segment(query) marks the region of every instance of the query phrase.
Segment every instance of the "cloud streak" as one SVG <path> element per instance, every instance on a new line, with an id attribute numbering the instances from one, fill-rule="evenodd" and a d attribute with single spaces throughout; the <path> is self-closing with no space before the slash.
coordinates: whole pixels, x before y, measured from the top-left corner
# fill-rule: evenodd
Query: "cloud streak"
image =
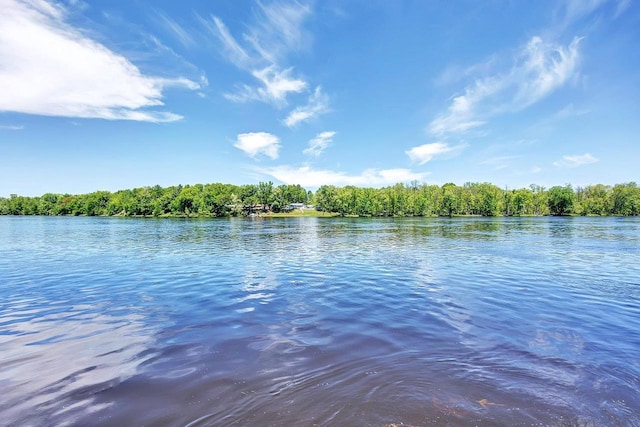
<path id="1" fill-rule="evenodd" d="M 289 52 L 300 49 L 303 43 L 303 33 L 302 26 L 304 21 L 311 12 L 311 8 L 296 1 L 289 2 L 276 1 L 268 4 L 258 2 L 258 7 L 256 20 L 257 24 L 247 33 L 243 34 L 244 38 L 263 59 L 272 63 L 277 63 Z"/>
<path id="2" fill-rule="evenodd" d="M 218 17 L 213 16 L 210 21 L 196 15 L 201 24 L 211 32 L 220 42 L 223 48 L 223 53 L 226 59 L 241 69 L 247 69 L 254 61 L 244 48 L 241 46 L 231 34 L 225 24 Z"/>
<path id="3" fill-rule="evenodd" d="M 566 27 L 592 14 L 607 3 L 615 5 L 613 16 L 614 19 L 621 15 L 629 6 L 632 2 L 629 0 L 565 0 L 559 3 L 559 12 L 563 21 L 562 25 Z"/>
<path id="4" fill-rule="evenodd" d="M 554 166 L 559 167 L 573 168 L 581 166 L 595 163 L 600 160 L 589 153 L 586 153 L 581 155 L 566 155 L 560 160 L 553 163 Z"/>
<path id="5" fill-rule="evenodd" d="M 0 130 L 5 130 L 14 131 L 23 130 L 25 126 L 21 125 L 0 125 Z"/>
<path id="6" fill-rule="evenodd" d="M 253 71 L 252 74 L 262 85 L 258 87 L 246 85 L 240 85 L 235 93 L 228 93 L 224 94 L 225 98 L 233 102 L 242 103 L 252 101 L 259 101 L 271 104 L 277 107 L 283 107 L 287 102 L 287 96 L 291 93 L 298 93 L 302 92 L 307 88 L 307 84 L 304 80 L 292 77 L 291 74 L 292 69 L 279 70 L 276 66 L 270 66 L 260 70 Z"/>
<path id="7" fill-rule="evenodd" d="M 429 125 L 429 131 L 433 136 L 442 137 L 464 133 L 485 124 L 490 117 L 500 114 L 517 112 L 535 104 L 561 87 L 577 75 L 580 56 L 579 51 L 580 38 L 575 37 L 572 42 L 565 46 L 544 40 L 536 35 L 518 52 L 510 69 L 503 73 L 476 79 L 472 84 L 466 87 L 463 94 L 454 97 L 446 112 L 436 117 Z"/>
<path id="8" fill-rule="evenodd" d="M 429 143 L 414 147 L 406 151 L 405 152 L 412 161 L 422 165 L 432 160 L 436 156 L 463 149 L 465 145 L 451 146 L 445 143 L 439 142 L 434 143 Z"/>
<path id="9" fill-rule="evenodd" d="M 163 25 L 165 29 L 179 41 L 183 46 L 188 47 L 194 45 L 194 40 L 192 36 L 179 24 L 174 20 L 167 16 L 166 14 L 156 11 L 156 14 L 161 25 Z"/>
<path id="10" fill-rule="evenodd" d="M 317 157 L 323 153 L 331 143 L 336 133 L 335 131 L 326 131 L 316 135 L 316 137 L 310 140 L 307 149 L 303 150 L 303 154 L 311 156 Z"/>
<path id="11" fill-rule="evenodd" d="M 292 111 L 290 113 L 284 121 L 285 125 L 290 128 L 294 127 L 298 124 L 312 119 L 316 117 L 327 113 L 330 111 L 329 104 L 329 97 L 321 91 L 322 89 L 319 85 L 310 96 L 307 104 L 296 108 Z"/>
<path id="12" fill-rule="evenodd" d="M 242 35 L 242 43 L 232 34 L 222 20 L 215 15 L 209 20 L 198 17 L 201 23 L 220 41 L 224 57 L 240 69 L 249 73 L 258 81 L 258 85 L 239 84 L 234 92 L 223 94 L 228 100 L 239 103 L 257 101 L 271 104 L 279 108 L 287 104 L 288 94 L 304 92 L 309 86 L 304 79 L 292 76 L 293 70 L 280 65 L 288 53 L 300 49 L 303 45 L 304 35 L 302 24 L 311 11 L 310 7 L 297 2 L 286 2 L 276 1 L 268 4 L 259 3 L 253 23 Z"/>
<path id="13" fill-rule="evenodd" d="M 5 0 L 0 11 L 0 56 L 2 63 L 0 70 L 0 111 L 52 116 L 130 120 L 154 122 L 169 122 L 181 119 L 180 115 L 171 112 L 147 109 L 164 105 L 163 96 L 165 89 L 175 87 L 197 90 L 201 85 L 185 78 L 162 78 L 145 75 L 127 59 L 88 37 L 65 22 L 66 11 L 60 5 L 44 1 L 26 2 L 15 0 Z"/>
<path id="14" fill-rule="evenodd" d="M 297 168 L 285 165 L 268 168 L 257 169 L 258 172 L 271 176 L 277 180 L 287 184 L 299 184 L 304 187 L 316 188 L 322 185 L 334 185 L 338 186 L 351 185 L 365 187 L 379 187 L 387 185 L 392 185 L 401 182 L 422 181 L 429 174 L 425 172 L 422 173 L 414 172 L 408 169 L 368 169 L 356 175 L 338 171 L 314 169 L 308 166 L 304 166 Z"/>

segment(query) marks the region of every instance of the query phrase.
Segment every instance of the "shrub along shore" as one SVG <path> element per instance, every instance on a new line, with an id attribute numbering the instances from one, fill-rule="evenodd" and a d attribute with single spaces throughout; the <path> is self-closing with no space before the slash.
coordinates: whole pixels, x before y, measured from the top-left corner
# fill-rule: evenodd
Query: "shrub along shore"
<path id="1" fill-rule="evenodd" d="M 158 217 L 218 217 L 260 215 L 283 216 L 459 216 L 464 215 L 497 216 L 584 215 L 611 216 L 636 216 L 640 214 L 640 188 L 633 182 L 611 186 L 599 184 L 585 187 L 555 186 L 548 189 L 537 185 L 519 189 L 503 189 L 489 183 L 466 183 L 461 186 L 450 183 L 441 186 L 415 183 L 408 185 L 401 184 L 380 188 L 322 186 L 314 193 L 298 185 L 275 185 L 271 182 L 261 182 L 256 185 L 209 184 L 143 187 L 113 192 L 101 191 L 79 195 L 49 193 L 36 197 L 26 197 L 13 194 L 8 198 L 0 197 L 0 215 L 60 215 Z"/>

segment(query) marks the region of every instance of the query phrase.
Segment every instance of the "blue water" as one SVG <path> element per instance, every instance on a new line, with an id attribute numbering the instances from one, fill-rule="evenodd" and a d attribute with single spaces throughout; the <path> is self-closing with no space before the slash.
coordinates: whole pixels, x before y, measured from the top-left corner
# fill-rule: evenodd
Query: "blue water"
<path id="1" fill-rule="evenodd" d="M 47 217 L 0 217 L 0 425 L 38 425 L 343 426 L 423 425 L 460 426 L 640 426 L 640 218 L 355 219 L 312 218 L 195 220 Z"/>

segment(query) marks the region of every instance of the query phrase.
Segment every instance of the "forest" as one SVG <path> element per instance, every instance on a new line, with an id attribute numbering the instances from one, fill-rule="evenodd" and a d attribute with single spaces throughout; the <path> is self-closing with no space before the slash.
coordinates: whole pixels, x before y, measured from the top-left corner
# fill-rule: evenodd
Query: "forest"
<path id="1" fill-rule="evenodd" d="M 489 183 L 466 183 L 460 186 L 450 182 L 441 186 L 415 182 L 407 185 L 401 183 L 383 188 L 342 187 L 323 185 L 314 193 L 298 185 L 275 185 L 271 182 L 261 182 L 257 184 L 237 185 L 220 183 L 172 186 L 164 188 L 159 186 L 135 188 L 113 192 L 101 191 L 78 195 L 48 193 L 37 197 L 26 197 L 13 194 L 8 198 L 0 196 L 0 215 L 45 215 L 167 217 L 214 217 L 245 216 L 257 213 L 289 212 L 292 204 L 297 203 L 313 206 L 317 211 L 346 216 L 537 216 L 546 215 L 637 216 L 640 212 L 640 189 L 635 182 L 619 184 L 612 186 L 600 184 L 574 188 L 570 185 L 552 187 L 548 189 L 538 185 L 517 189 L 504 189 Z"/>

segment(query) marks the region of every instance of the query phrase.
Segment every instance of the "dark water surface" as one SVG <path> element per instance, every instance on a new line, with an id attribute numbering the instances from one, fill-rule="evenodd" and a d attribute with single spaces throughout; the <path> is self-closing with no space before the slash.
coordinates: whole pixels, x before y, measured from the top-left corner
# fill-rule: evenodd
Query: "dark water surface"
<path id="1" fill-rule="evenodd" d="M 468 426 L 640 426 L 640 218 L 407 219 L 290 219 L 170 220 L 94 218 L 0 217 L 0 425 L 27 425 L 352 426 L 415 425 Z"/>

